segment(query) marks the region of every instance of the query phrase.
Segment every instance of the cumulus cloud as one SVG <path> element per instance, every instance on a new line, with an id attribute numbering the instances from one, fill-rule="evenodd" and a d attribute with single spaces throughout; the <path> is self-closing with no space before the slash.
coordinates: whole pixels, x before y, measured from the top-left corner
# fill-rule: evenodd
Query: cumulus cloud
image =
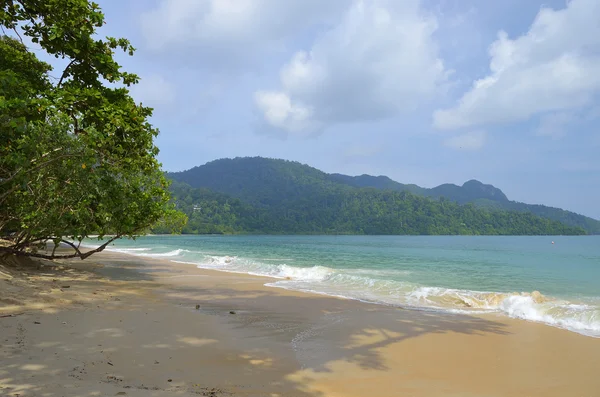
<path id="1" fill-rule="evenodd" d="M 398 1 L 388 0 L 365 0 L 353 2 L 339 23 L 319 36 L 308 51 L 298 51 L 280 71 L 280 89 L 271 91 L 266 90 L 258 91 L 255 96 L 256 105 L 262 114 L 266 123 L 284 133 L 299 134 L 315 133 L 331 124 L 349 122 L 379 120 L 406 111 L 414 110 L 419 104 L 433 96 L 445 81 L 447 74 L 432 36 L 437 28 L 436 18 L 424 12 L 417 0 Z"/>
<path id="2" fill-rule="evenodd" d="M 473 131 L 452 137 L 447 139 L 443 142 L 445 146 L 453 149 L 467 151 L 473 151 L 481 149 L 484 146 L 487 135 L 485 131 Z"/>
<path id="3" fill-rule="evenodd" d="M 323 24 L 332 23 L 347 5 L 347 0 L 167 0 L 160 0 L 156 7 L 141 15 L 141 27 L 148 48 L 159 52 L 170 53 L 198 59 L 201 66 L 219 68 L 247 68 L 249 62 L 258 60 L 264 51 L 284 46 L 284 40 L 301 31 Z"/>
<path id="4" fill-rule="evenodd" d="M 564 9 L 556 10 L 542 7 L 526 34 L 511 40 L 505 31 L 499 32 L 497 40 L 489 47 L 490 63 L 490 74 L 474 82 L 472 88 L 466 92 L 453 108 L 435 111 L 434 116 L 434 126 L 441 129 L 455 129 L 488 124 L 524 121 L 535 115 L 585 107 L 593 101 L 594 95 L 600 91 L 600 4 L 599 0 L 571 0 Z"/>
<path id="5" fill-rule="evenodd" d="M 282 92 L 274 92 L 260 91 L 255 94 L 256 105 L 264 115 L 265 121 L 270 125 L 276 128 L 281 128 L 300 135 L 305 134 L 310 134 L 320 129 L 320 123 L 313 119 L 313 113 L 312 109 L 298 103 L 292 103 L 288 95 Z"/>

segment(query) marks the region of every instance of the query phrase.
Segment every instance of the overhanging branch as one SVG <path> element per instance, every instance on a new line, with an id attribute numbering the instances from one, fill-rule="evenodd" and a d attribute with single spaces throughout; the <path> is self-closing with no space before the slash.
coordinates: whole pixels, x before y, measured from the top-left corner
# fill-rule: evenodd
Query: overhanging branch
<path id="1" fill-rule="evenodd" d="M 67 74 L 67 72 L 76 60 L 74 57 L 65 68 L 63 71 L 63 72 L 57 85 L 57 87 L 60 87 L 63 81 Z"/>
<path id="2" fill-rule="evenodd" d="M 0 247 L 0 253 L 7 254 L 12 254 L 17 256 L 21 256 L 39 258 L 51 260 L 60 259 L 69 259 L 76 258 L 85 259 L 93 254 L 101 252 L 112 242 L 122 237 L 122 234 L 117 234 L 98 247 L 92 250 L 84 252 L 81 252 L 74 244 L 61 239 L 61 242 L 64 242 L 73 247 L 77 251 L 73 254 L 61 255 L 55 255 L 54 251 L 50 254 L 43 254 L 35 252 L 29 252 L 16 248 L 16 246 Z"/>

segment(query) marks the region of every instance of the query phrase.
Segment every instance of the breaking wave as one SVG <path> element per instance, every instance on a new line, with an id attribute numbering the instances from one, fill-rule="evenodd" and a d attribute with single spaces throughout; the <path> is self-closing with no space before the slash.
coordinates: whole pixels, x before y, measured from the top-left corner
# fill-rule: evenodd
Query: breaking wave
<path id="1" fill-rule="evenodd" d="M 411 272 L 391 269 L 380 270 L 368 269 L 335 269 L 324 266 L 299 267 L 264 259 L 256 260 L 235 256 L 209 255 L 196 251 L 179 249 L 163 252 L 156 252 L 149 248 L 110 248 L 110 250 L 145 257 L 168 258 L 175 262 L 192 264 L 200 268 L 270 277 L 276 279 L 266 285 L 274 287 L 310 292 L 380 304 L 417 309 L 440 310 L 452 312 L 468 313 L 497 312 L 514 318 L 537 322 L 570 330 L 585 335 L 600 338 L 600 300 L 580 301 L 576 302 L 543 295 L 539 291 L 525 292 L 491 292 L 444 288 L 420 285 L 406 281 Z"/>

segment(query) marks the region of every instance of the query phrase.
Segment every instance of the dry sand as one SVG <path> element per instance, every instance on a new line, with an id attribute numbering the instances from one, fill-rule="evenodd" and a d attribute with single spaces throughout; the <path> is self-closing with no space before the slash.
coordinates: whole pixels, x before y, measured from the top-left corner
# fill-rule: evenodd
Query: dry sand
<path id="1" fill-rule="evenodd" d="M 267 287 L 265 278 L 200 270 L 188 265 L 102 253 L 83 262 L 72 262 L 62 267 L 20 262 L 0 269 L 0 395 L 15 396 L 293 396 L 302 397 L 341 396 L 431 396 L 600 397 L 600 340 L 543 325 L 489 315 L 482 317 L 405 310 Z"/>

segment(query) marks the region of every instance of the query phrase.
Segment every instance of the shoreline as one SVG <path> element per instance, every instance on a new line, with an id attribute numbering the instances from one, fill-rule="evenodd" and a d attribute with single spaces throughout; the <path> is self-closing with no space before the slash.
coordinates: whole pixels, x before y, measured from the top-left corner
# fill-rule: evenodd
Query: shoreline
<path id="1" fill-rule="evenodd" d="M 600 381 L 595 373 L 600 366 L 600 344 L 596 339 L 537 323 L 511 319 L 496 314 L 476 315 L 452 314 L 388 307 L 358 301 L 264 286 L 271 278 L 196 268 L 192 265 L 105 251 L 85 261 L 70 261 L 64 270 L 38 270 L 19 281 L 16 272 L 9 287 L 21 286 L 21 295 L 30 294 L 30 306 L 20 305 L 22 314 L 0 318 L 3 342 L 0 352 L 0 393 L 41 396 L 41 390 L 71 395 L 90 395 L 95 391 L 109 395 L 169 395 L 256 396 L 268 395 L 291 396 L 449 396 L 593 396 L 600 388 Z M 7 304 L 0 299 L 0 314 L 18 314 L 19 303 Z M 10 290 L 2 284 L 0 295 Z M 43 297 L 48 302 L 34 303 Z"/>
<path id="2" fill-rule="evenodd" d="M 540 324 L 573 332 L 587 337 L 600 339 L 598 324 L 593 322 L 595 313 L 590 314 L 586 313 L 587 319 L 580 311 L 572 315 L 572 307 L 592 311 L 597 308 L 595 297 L 590 298 L 555 296 L 542 294 L 537 290 L 470 290 L 457 287 L 440 287 L 415 284 L 413 288 L 439 291 L 427 296 L 411 301 L 410 294 L 394 301 L 386 300 L 384 295 L 367 297 L 356 296 L 356 291 L 323 291 L 305 286 L 285 286 L 286 281 L 309 281 L 301 278 L 297 279 L 293 273 L 291 278 L 284 275 L 267 274 L 270 270 L 261 269 L 262 273 L 256 270 L 242 270 L 214 267 L 196 261 L 176 260 L 181 252 L 191 252 L 186 248 L 176 248 L 166 253 L 149 254 L 136 252 L 150 250 L 149 248 L 108 247 L 105 253 L 119 253 L 133 258 L 167 260 L 173 263 L 190 265 L 205 270 L 214 270 L 230 274 L 237 274 L 263 277 L 272 281 L 264 283 L 268 287 L 351 300 L 371 304 L 419 311 L 461 314 L 477 316 L 489 314 L 499 314 L 507 318 Z M 327 270 L 333 274 L 340 269 L 315 265 L 311 267 L 299 267 L 294 270 Z M 218 254 L 218 258 L 226 260 L 222 265 L 226 266 L 237 258 L 237 255 Z"/>

